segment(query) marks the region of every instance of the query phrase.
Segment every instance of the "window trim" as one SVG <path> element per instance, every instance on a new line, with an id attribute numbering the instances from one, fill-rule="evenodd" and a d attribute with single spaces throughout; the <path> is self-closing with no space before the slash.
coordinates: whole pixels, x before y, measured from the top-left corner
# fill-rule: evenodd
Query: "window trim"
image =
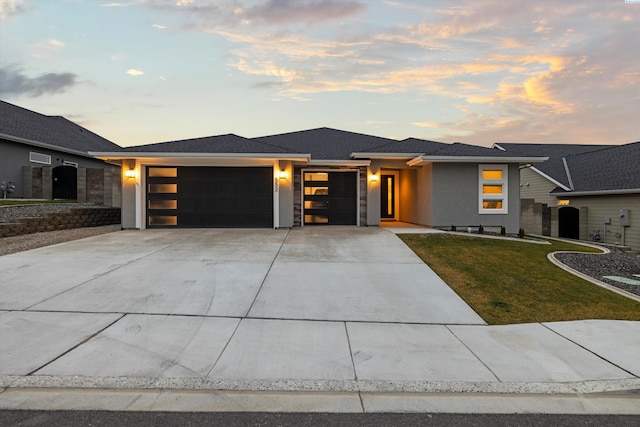
<path id="1" fill-rule="evenodd" d="M 478 169 L 478 204 L 479 214 L 508 214 L 508 164 L 479 164 Z M 483 193 L 483 187 L 486 185 L 500 185 L 502 188 L 502 193 L 494 194 L 487 194 Z M 498 170 L 502 171 L 502 177 L 498 179 L 483 178 L 483 172 L 487 170 Z M 501 201 L 503 206 L 499 209 L 488 209 L 483 207 L 483 201 Z"/>

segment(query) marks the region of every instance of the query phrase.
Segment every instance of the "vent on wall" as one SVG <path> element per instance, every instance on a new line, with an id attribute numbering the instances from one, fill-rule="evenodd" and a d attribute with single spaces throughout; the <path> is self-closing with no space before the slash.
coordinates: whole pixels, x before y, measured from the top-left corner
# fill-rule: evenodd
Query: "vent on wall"
<path id="1" fill-rule="evenodd" d="M 51 163 L 51 156 L 49 155 L 39 153 L 35 152 L 30 152 L 29 158 L 30 162 L 44 164 L 50 165 Z"/>
<path id="2" fill-rule="evenodd" d="M 63 165 L 66 166 L 71 166 L 77 168 L 78 168 L 78 164 L 77 162 L 65 161 L 67 160 L 63 161 Z"/>

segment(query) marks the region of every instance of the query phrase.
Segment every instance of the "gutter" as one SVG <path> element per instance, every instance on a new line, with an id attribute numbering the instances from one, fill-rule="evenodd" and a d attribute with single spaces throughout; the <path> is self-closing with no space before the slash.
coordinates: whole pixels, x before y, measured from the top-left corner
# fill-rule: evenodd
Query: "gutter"
<path id="1" fill-rule="evenodd" d="M 636 194 L 640 194 L 640 188 L 635 188 L 633 189 L 624 189 L 604 190 L 582 191 L 551 192 L 550 195 L 555 196 L 562 196 L 566 197 L 577 196 L 588 196 L 611 195 Z"/>
<path id="2" fill-rule="evenodd" d="M 548 160 L 548 157 L 505 157 L 483 156 L 417 156 L 406 163 L 410 166 L 418 166 L 423 164 L 432 162 L 451 163 L 477 163 L 481 162 L 500 163 L 540 163 Z"/>
<path id="3" fill-rule="evenodd" d="M 411 159 L 424 154 L 425 153 L 377 153 L 359 152 L 351 153 L 351 157 L 355 159 L 377 159 L 398 160 L 402 160 Z"/>
<path id="4" fill-rule="evenodd" d="M 309 161 L 311 156 L 308 154 L 291 154 L 279 155 L 272 153 L 196 153 L 174 152 L 89 152 L 90 155 L 101 159 L 112 159 L 110 160 L 121 159 L 150 158 L 193 158 L 232 159 L 236 158 L 245 159 L 271 159 L 280 160 L 303 161 Z"/>
<path id="5" fill-rule="evenodd" d="M 95 157 L 90 153 L 81 151 L 62 147 L 46 143 L 39 142 L 6 134 L 0 133 L 0 139 L 5 139 L 11 141 L 34 146 L 49 149 L 60 152 L 63 152 L 80 156 L 90 158 Z"/>

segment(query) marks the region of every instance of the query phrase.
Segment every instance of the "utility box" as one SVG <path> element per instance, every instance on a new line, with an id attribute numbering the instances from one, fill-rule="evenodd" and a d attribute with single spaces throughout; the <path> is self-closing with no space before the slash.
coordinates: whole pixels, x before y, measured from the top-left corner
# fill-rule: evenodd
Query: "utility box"
<path id="1" fill-rule="evenodd" d="M 610 225 L 611 223 L 611 217 L 604 217 L 604 224 L 606 225 Z"/>
<path id="2" fill-rule="evenodd" d="M 620 225 L 624 227 L 629 227 L 630 225 L 630 213 L 629 209 L 620 209 L 619 211 L 619 215 Z"/>

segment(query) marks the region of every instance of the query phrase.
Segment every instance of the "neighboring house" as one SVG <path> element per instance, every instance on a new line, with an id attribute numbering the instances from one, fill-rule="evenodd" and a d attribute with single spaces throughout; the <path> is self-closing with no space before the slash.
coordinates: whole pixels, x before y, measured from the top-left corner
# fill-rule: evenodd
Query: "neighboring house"
<path id="1" fill-rule="evenodd" d="M 519 168 L 521 164 L 533 164 L 544 161 L 547 157 L 514 155 L 503 151 L 457 143 L 447 144 L 410 138 L 402 141 L 326 128 L 321 128 L 248 139 L 232 134 L 91 152 L 102 160 L 123 162 L 123 228 L 186 227 L 287 227 L 323 224 L 340 225 L 377 226 L 383 221 L 403 221 L 437 228 L 466 227 L 504 228 L 508 234 L 518 233 L 520 225 L 520 201 Z"/>
<path id="2" fill-rule="evenodd" d="M 0 100 L 0 181 L 13 183 L 15 190 L 6 196 L 14 198 L 59 199 L 75 199 L 79 201 L 119 206 L 120 200 L 120 169 L 118 165 L 109 164 L 90 155 L 87 151 L 119 150 L 119 146 L 62 117 L 43 115 Z"/>
<path id="3" fill-rule="evenodd" d="M 548 161 L 521 169 L 522 222 L 526 231 L 554 236 L 621 244 L 640 250 L 640 142 L 623 145 L 522 144 L 512 143 L 496 143 L 493 147 L 508 153 L 523 155 L 539 154 L 550 157 Z"/>

